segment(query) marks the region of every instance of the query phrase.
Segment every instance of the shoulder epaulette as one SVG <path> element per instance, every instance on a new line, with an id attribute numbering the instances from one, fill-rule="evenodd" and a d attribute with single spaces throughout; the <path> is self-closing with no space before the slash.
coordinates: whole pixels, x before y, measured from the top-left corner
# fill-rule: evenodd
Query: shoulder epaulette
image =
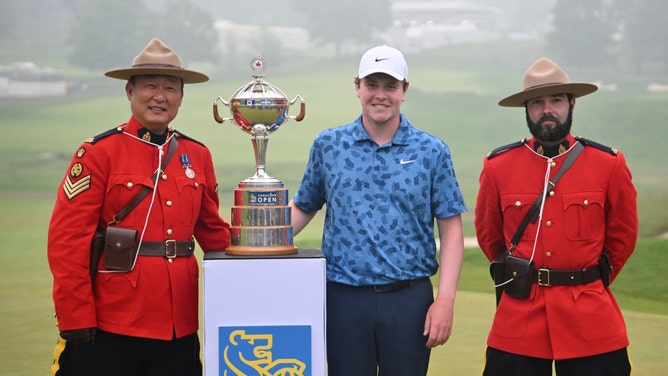
<path id="1" fill-rule="evenodd" d="M 181 132 L 174 129 L 169 129 L 178 135 L 182 138 L 195 142 L 203 146 L 205 146 L 204 143 L 201 142 L 186 135 Z"/>
<path id="2" fill-rule="evenodd" d="M 116 127 L 102 133 L 93 137 L 88 138 L 88 139 L 84 141 L 87 143 L 94 144 L 101 139 L 109 136 L 114 134 L 122 132 L 124 130 L 120 127 Z"/>
<path id="3" fill-rule="evenodd" d="M 489 153 L 487 155 L 487 159 L 490 159 L 497 155 L 501 153 L 517 147 L 521 146 L 525 144 L 527 140 L 523 139 L 524 140 L 517 141 L 497 148 L 493 150 Z"/>
<path id="4" fill-rule="evenodd" d="M 592 141 L 582 137 L 576 137 L 576 139 L 586 146 L 591 146 L 606 152 L 610 154 L 615 156 L 618 154 L 618 150 L 614 148 L 609 147 L 594 141 Z"/>

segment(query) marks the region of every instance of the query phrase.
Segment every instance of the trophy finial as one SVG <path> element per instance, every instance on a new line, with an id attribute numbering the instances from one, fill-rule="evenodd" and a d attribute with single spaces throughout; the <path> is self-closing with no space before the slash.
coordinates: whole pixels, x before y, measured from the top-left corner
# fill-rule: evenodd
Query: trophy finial
<path id="1" fill-rule="evenodd" d="M 265 59 L 261 56 L 260 57 L 259 55 L 254 57 L 251 61 L 251 68 L 255 74 L 255 76 L 262 76 L 264 71 L 266 67 L 266 63 Z"/>

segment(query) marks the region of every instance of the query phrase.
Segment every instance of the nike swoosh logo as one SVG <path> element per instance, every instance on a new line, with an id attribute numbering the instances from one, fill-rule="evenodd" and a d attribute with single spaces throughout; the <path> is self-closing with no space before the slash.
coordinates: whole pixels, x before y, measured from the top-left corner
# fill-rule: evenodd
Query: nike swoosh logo
<path id="1" fill-rule="evenodd" d="M 375 62 L 379 62 L 384 60 L 388 60 L 390 58 L 375 58 Z"/>
<path id="2" fill-rule="evenodd" d="M 408 164 L 412 163 L 416 161 L 416 159 L 411 160 L 407 160 L 401 159 L 399 163 L 402 165 Z"/>

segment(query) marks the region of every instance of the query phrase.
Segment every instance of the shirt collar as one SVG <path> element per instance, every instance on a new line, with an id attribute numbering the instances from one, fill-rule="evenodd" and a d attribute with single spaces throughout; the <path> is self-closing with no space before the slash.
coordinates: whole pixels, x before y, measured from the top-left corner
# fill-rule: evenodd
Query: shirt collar
<path id="1" fill-rule="evenodd" d="M 397 131 L 392 139 L 391 143 L 397 145 L 408 145 L 411 137 L 413 133 L 413 129 L 412 125 L 406 118 L 402 113 L 400 116 L 400 123 L 399 127 Z M 367 140 L 371 141 L 370 137 L 364 128 L 362 121 L 362 114 L 354 122 L 353 133 L 353 137 L 355 142 Z"/>

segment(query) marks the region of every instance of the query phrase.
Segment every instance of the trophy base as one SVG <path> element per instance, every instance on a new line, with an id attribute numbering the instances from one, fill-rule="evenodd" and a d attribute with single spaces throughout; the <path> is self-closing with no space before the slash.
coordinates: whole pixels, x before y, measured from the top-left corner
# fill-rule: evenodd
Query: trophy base
<path id="1" fill-rule="evenodd" d="M 267 256 L 286 255 L 295 254 L 298 252 L 297 248 L 291 245 L 281 246 L 252 246 L 230 245 L 225 249 L 225 253 L 230 255 L 249 256 Z"/>

